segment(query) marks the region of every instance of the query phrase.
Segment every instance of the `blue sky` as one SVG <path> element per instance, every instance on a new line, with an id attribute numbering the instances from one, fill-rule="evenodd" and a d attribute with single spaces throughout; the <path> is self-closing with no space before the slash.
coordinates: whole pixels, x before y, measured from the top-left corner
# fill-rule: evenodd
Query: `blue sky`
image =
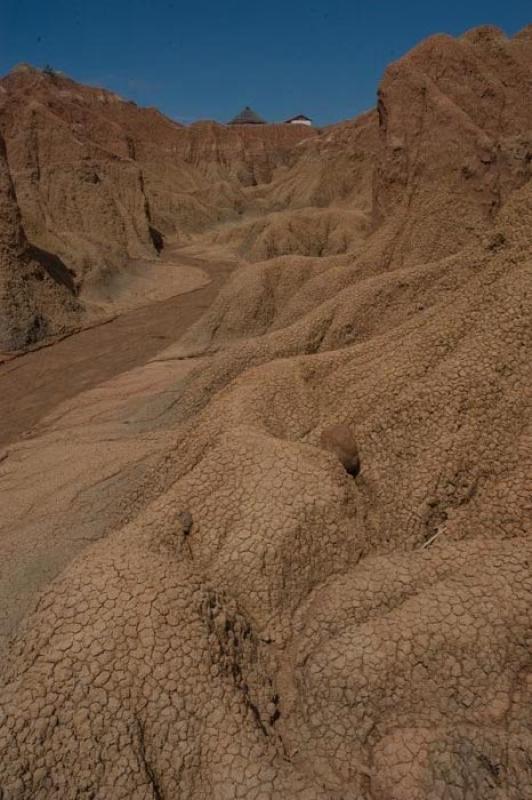
<path id="1" fill-rule="evenodd" d="M 478 24 L 496 24 L 511 35 L 532 20 L 531 0 L 445 0 L 368 1 L 344 0 L 258 0 L 51 0 L 0 0 L 0 73 L 4 73 L 23 60 L 40 67 L 48 63 L 77 80 L 110 88 L 142 105 L 154 105 L 173 118 L 186 122 L 203 117 L 225 121 L 247 103 L 272 122 L 297 113 L 307 113 L 320 125 L 348 118 L 374 105 L 377 85 L 386 66 L 426 36 L 439 31 L 457 35 Z"/>

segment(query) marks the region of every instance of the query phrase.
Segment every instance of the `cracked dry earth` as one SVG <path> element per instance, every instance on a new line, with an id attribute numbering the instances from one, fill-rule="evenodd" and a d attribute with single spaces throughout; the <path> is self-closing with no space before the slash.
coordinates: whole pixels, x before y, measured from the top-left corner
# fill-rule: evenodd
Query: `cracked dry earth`
<path id="1" fill-rule="evenodd" d="M 448 78 L 456 62 L 491 86 L 494 64 L 522 63 L 531 31 L 509 42 L 488 28 L 460 42 L 437 37 L 394 67 L 381 90 L 380 153 L 374 187 L 382 218 L 357 254 L 318 258 L 286 255 L 238 267 L 204 316 L 176 343 L 144 365 L 67 401 L 41 421 L 32 438 L 13 445 L 0 468 L 0 481 L 11 493 L 8 528 L 13 548 L 28 534 L 59 559 L 40 582 L 34 610 L 18 625 L 5 660 L 0 727 L 0 795 L 3 800 L 62 798 L 157 800 L 529 800 L 532 796 L 532 547 L 530 535 L 531 424 L 530 419 L 532 198 L 528 120 L 500 116 L 489 141 L 498 142 L 497 175 L 483 162 L 472 190 L 460 170 L 463 154 L 437 144 L 441 114 L 456 143 L 487 148 L 489 118 L 469 108 L 465 82 L 453 93 Z M 325 428 L 345 424 L 356 439 L 362 471 L 353 478 L 321 440 Z M 478 213 L 472 234 L 462 227 L 460 242 L 447 236 L 468 203 Z M 450 191 L 426 154 L 455 160 Z M 411 101 L 406 120 L 392 98 L 400 85 Z M 495 183 L 499 204 L 485 201 Z"/>

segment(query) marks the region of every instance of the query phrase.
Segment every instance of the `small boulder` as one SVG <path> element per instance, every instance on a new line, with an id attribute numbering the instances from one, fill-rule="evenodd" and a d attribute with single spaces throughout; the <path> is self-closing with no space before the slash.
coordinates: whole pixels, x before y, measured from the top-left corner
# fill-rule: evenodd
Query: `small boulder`
<path id="1" fill-rule="evenodd" d="M 349 427 L 344 424 L 335 424 L 324 429 L 321 434 L 321 443 L 322 447 L 337 456 L 339 460 L 348 474 L 355 477 L 360 473 L 360 460 L 358 450 L 354 436 Z"/>

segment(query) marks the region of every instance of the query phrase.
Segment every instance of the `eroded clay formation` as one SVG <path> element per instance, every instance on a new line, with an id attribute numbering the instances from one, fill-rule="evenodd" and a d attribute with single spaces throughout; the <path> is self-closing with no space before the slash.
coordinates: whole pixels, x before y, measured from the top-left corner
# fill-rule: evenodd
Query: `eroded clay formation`
<path id="1" fill-rule="evenodd" d="M 380 87 L 378 111 L 304 141 L 268 179 L 241 189 L 264 213 L 258 230 L 247 220 L 201 234 L 204 246 L 252 252 L 202 318 L 159 362 L 187 366 L 157 397 L 141 398 L 127 413 L 128 444 L 158 442 L 157 457 L 137 456 L 134 486 L 109 481 L 101 512 L 88 502 L 51 507 L 40 523 L 50 539 L 106 519 L 105 533 L 45 588 L 11 644 L 5 668 L 0 723 L 0 786 L 3 800 L 47 800 L 51 798 L 248 800 L 523 800 L 532 796 L 532 668 L 532 549 L 529 524 L 531 426 L 527 393 L 531 365 L 532 125 L 532 30 L 511 38 L 486 27 L 459 38 L 433 37 L 389 68 Z M 296 255 L 320 196 L 345 224 L 345 209 L 360 222 L 343 251 Z M 39 438 L 0 464 L 7 481 L 23 475 Z M 286 251 L 267 251 L 267 225 L 286 231 Z M 56 447 L 64 459 L 57 420 L 38 434 Z M 10 524 L 22 530 L 35 511 L 14 506 Z M 291 232 L 284 219 L 299 202 Z"/>

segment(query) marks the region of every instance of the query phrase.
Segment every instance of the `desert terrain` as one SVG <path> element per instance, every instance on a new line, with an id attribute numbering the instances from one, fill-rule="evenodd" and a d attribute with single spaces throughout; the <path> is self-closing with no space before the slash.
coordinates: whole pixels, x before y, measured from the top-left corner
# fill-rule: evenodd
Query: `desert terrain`
<path id="1" fill-rule="evenodd" d="M 531 25 L 510 39 L 493 27 L 431 37 L 389 66 L 380 83 L 375 108 L 352 120 L 320 130 L 289 125 L 225 126 L 206 121 L 185 127 L 106 91 L 22 65 L 0 80 L 0 800 L 233 800 L 527 800 L 532 798 L 532 541 L 531 537 L 532 37 Z"/>

